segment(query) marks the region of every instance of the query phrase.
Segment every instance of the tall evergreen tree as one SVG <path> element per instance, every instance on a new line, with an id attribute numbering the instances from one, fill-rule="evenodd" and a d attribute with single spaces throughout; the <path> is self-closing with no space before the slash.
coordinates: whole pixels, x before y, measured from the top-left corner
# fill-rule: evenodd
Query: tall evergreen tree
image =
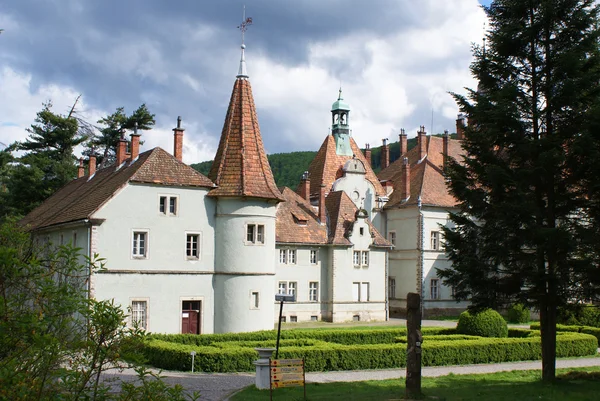
<path id="1" fill-rule="evenodd" d="M 583 142 L 597 147 L 597 135 L 589 129 L 600 120 L 597 116 L 600 97 L 600 70 L 598 9 L 593 0 L 495 0 L 485 9 L 490 23 L 486 46 L 475 46 L 472 73 L 479 82 L 478 90 L 469 90 L 469 97 L 454 95 L 462 111 L 466 113 L 470 121 L 463 144 L 466 154 L 464 160 L 450 161 L 447 171 L 450 191 L 459 201 L 459 212 L 450 215 L 455 228 L 445 228 L 446 246 L 453 268 L 438 271 L 445 283 L 455 288 L 457 299 L 470 299 L 473 308 L 488 307 L 500 308 L 517 301 L 539 310 L 542 336 L 542 378 L 553 381 L 555 374 L 556 340 L 556 308 L 570 303 L 597 298 L 600 293 L 600 270 L 590 247 L 598 249 L 597 238 L 590 237 L 599 226 L 591 227 L 590 194 L 585 194 L 586 185 L 599 182 L 600 176 L 593 177 L 591 163 L 582 156 Z"/>
<path id="2" fill-rule="evenodd" d="M 44 103 L 43 109 L 38 113 L 34 123 L 27 129 L 29 136 L 25 141 L 12 144 L 7 150 L 12 151 L 26 151 L 23 155 L 15 158 L 13 163 L 5 173 L 5 190 L 2 197 L 5 202 L 2 208 L 2 214 L 26 214 L 39 204 L 54 192 L 76 176 L 77 168 L 75 163 L 76 159 L 73 153 L 75 147 L 87 139 L 78 132 L 78 122 L 74 117 L 61 115 L 52 111 L 52 103 Z"/>
<path id="3" fill-rule="evenodd" d="M 95 148 L 99 153 L 99 157 L 100 167 L 105 166 L 113 162 L 116 154 L 116 149 L 123 130 L 133 130 L 137 122 L 137 130 L 150 130 L 155 124 L 154 114 L 151 114 L 146 105 L 142 103 L 131 115 L 127 116 L 123 107 L 117 108 L 115 112 L 99 120 L 98 123 L 102 125 L 99 129 L 99 133 L 90 139 L 90 146 Z"/>

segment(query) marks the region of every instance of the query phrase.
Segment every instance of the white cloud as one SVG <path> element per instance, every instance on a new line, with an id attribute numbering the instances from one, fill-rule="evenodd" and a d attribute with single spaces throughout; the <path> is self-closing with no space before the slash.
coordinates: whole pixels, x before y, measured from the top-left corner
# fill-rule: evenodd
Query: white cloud
<path id="1" fill-rule="evenodd" d="M 391 129 L 407 128 L 410 137 L 415 135 L 413 128 L 422 124 L 430 129 L 432 109 L 434 114 L 434 131 L 453 130 L 453 121 L 458 109 L 448 91 L 463 92 L 462 87 L 475 85 L 468 68 L 471 61 L 470 44 L 481 39 L 484 14 L 475 1 L 467 2 L 463 0 L 445 1 L 430 0 L 422 3 L 424 15 L 428 15 L 427 27 L 420 26 L 404 29 L 400 26 L 396 33 L 386 36 L 377 36 L 372 32 L 358 32 L 334 40 L 317 42 L 310 45 L 307 63 L 290 67 L 265 54 L 255 58 L 250 67 L 255 72 L 251 75 L 259 116 L 262 109 L 277 121 L 277 130 L 272 135 L 284 136 L 290 143 L 290 150 L 315 149 L 325 138 L 330 122 L 329 106 L 336 99 L 338 86 L 341 80 L 345 100 L 351 104 L 351 125 L 354 137 L 360 147 L 367 143 L 376 146 L 381 145 L 381 139 L 389 135 Z"/>

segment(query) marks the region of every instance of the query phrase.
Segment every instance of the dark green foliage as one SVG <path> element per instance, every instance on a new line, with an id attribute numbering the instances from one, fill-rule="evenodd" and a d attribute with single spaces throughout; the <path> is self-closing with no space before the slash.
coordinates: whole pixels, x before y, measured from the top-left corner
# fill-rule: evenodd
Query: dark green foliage
<path id="1" fill-rule="evenodd" d="M 503 317 L 497 312 L 491 309 L 486 309 L 476 312 L 466 311 L 460 314 L 457 326 L 457 332 L 462 334 L 486 337 L 508 337 L 508 329 L 507 324 Z"/>
<path id="2" fill-rule="evenodd" d="M 558 324 L 557 327 L 557 332 L 572 332 L 588 334 L 595 336 L 600 342 L 600 328 L 587 326 L 573 325 L 562 325 Z M 536 323 L 529 326 L 533 330 L 539 330 L 540 326 L 540 323 Z"/>
<path id="3" fill-rule="evenodd" d="M 600 177 L 596 155 L 600 155 L 600 138 L 597 133 L 600 126 L 600 66 L 598 6 L 591 0 L 497 0 L 484 7 L 490 22 L 486 48 L 475 46 L 471 70 L 478 83 L 477 90 L 468 90 L 468 96 L 454 95 L 461 109 L 472 123 L 466 128 L 463 146 L 466 152 L 464 160 L 450 161 L 447 170 L 450 191 L 459 202 L 459 212 L 450 215 L 454 227 L 444 229 L 448 254 L 453 267 L 439 272 L 446 285 L 454 287 L 457 300 L 469 299 L 475 307 L 505 309 L 516 301 L 539 310 L 544 344 L 543 378 L 551 381 L 554 377 L 556 308 L 571 302 L 600 297 L 599 245 L 597 240 L 600 230 L 595 217 L 600 218 Z"/>
<path id="4" fill-rule="evenodd" d="M 507 321 L 510 323 L 526 323 L 530 321 L 530 313 L 529 309 L 524 306 L 524 305 L 520 303 L 516 303 L 509 308 L 507 312 Z"/>
<path id="5" fill-rule="evenodd" d="M 29 136 L 25 141 L 11 144 L 0 156 L 0 217 L 11 215 L 25 215 L 53 193 L 75 177 L 77 171 L 73 149 L 87 139 L 78 132 L 78 122 L 75 117 L 61 115 L 53 112 L 51 103 L 46 103 L 41 111 L 37 113 L 35 123 L 28 128 Z M 27 153 L 19 157 L 9 154 L 14 151 L 23 151 Z M 9 165 L 10 160 L 15 163 Z"/>
<path id="6" fill-rule="evenodd" d="M 102 125 L 90 140 L 88 145 L 94 149 L 98 156 L 98 162 L 100 167 L 111 164 L 114 160 L 118 143 L 125 130 L 133 131 L 136 125 L 139 131 L 147 131 L 152 129 L 155 124 L 154 114 L 150 113 L 145 104 L 141 104 L 131 115 L 127 116 L 123 107 L 117 108 L 115 112 L 99 120 L 98 123 Z"/>
<path id="7" fill-rule="evenodd" d="M 126 313 L 111 301 L 98 301 L 88 298 L 87 282 L 90 272 L 100 270 L 102 259 L 86 260 L 83 265 L 77 250 L 67 246 L 54 247 L 50 244 L 38 248 L 28 234 L 11 223 L 0 224 L 0 400 L 22 401 L 35 400 L 119 400 L 140 399 L 150 391 L 156 392 L 155 400 L 185 400 L 182 388 L 168 386 L 147 379 L 148 373 L 141 369 L 137 371 L 140 382 L 126 385 L 122 394 L 111 393 L 109 386 L 100 378 L 107 370 L 119 367 L 134 367 L 121 363 L 121 357 L 139 363 L 141 356 L 140 351 L 145 335 L 141 330 L 125 326 Z"/>
<path id="8" fill-rule="evenodd" d="M 595 327 L 600 327 L 600 307 L 593 305 L 584 305 L 578 304 L 576 305 L 570 305 L 567 307 L 559 308 L 558 313 L 558 323 L 569 325 L 579 325 Z"/>
<path id="9" fill-rule="evenodd" d="M 144 351 L 150 364 L 163 369 L 184 370 L 191 370 L 191 351 L 196 351 L 194 371 L 216 372 L 254 371 L 253 361 L 258 357 L 255 347 L 274 347 L 274 340 L 254 341 L 249 340 L 253 333 L 243 333 L 247 340 L 234 340 L 232 344 L 227 344 L 231 335 L 214 335 L 210 345 L 197 345 L 186 335 L 159 336 L 155 335 L 146 343 Z M 497 339 L 458 335 L 454 329 L 437 329 L 425 328 L 423 347 L 423 366 L 430 366 L 501 362 L 540 359 L 541 349 L 539 332 L 531 330 L 512 330 L 513 338 Z M 323 371 L 397 368 L 406 366 L 406 330 L 403 337 L 396 337 L 389 343 L 374 343 L 344 344 L 324 341 L 320 339 L 290 340 L 281 340 L 280 358 L 305 358 L 306 371 Z M 573 333 L 564 333 L 559 336 L 557 352 L 560 357 L 594 355 L 598 345 L 597 339 L 589 335 Z M 365 334 L 357 340 L 380 340 L 377 335 L 370 337 Z M 223 342 L 219 346 L 215 336 L 221 336 Z M 172 342 L 157 339 L 161 338 L 182 341 Z M 263 332 L 256 337 L 261 337 L 270 332 Z M 297 330 L 289 330 L 281 333 L 291 333 Z M 304 330 L 304 334 L 309 334 L 311 330 Z M 319 331 L 311 331 L 318 336 Z M 346 330 L 330 330 L 334 331 L 352 331 Z M 447 335 L 439 335 L 441 331 Z"/>

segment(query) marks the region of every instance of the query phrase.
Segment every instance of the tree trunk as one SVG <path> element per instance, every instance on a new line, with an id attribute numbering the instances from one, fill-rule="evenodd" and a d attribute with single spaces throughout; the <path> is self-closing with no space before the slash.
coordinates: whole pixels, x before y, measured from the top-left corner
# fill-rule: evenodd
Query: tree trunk
<path id="1" fill-rule="evenodd" d="M 556 370 L 556 307 L 551 303 L 544 302 L 544 303 L 540 308 L 540 324 L 541 332 L 542 354 L 542 380 L 546 382 L 554 381 Z"/>

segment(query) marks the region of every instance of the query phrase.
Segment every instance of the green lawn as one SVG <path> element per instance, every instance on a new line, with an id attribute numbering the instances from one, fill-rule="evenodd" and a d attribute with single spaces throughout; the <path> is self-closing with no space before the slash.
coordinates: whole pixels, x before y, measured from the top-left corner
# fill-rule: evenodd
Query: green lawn
<path id="1" fill-rule="evenodd" d="M 559 380 L 554 384 L 545 384 L 540 381 L 541 370 L 503 372 L 481 375 L 451 375 L 435 378 L 423 378 L 422 392 L 431 399 L 445 400 L 524 401 L 532 400 L 559 401 L 591 401 L 600 399 L 600 367 L 558 370 Z M 314 401 L 321 400 L 332 401 L 341 400 L 345 401 L 358 400 L 364 401 L 397 400 L 402 399 L 404 392 L 404 379 L 342 383 L 312 384 L 306 385 L 307 400 Z M 269 399 L 269 390 L 259 391 L 252 386 L 233 396 L 231 401 L 263 401 Z M 273 391 L 273 400 L 285 400 L 290 401 L 303 399 L 302 387 L 278 389 Z"/>

